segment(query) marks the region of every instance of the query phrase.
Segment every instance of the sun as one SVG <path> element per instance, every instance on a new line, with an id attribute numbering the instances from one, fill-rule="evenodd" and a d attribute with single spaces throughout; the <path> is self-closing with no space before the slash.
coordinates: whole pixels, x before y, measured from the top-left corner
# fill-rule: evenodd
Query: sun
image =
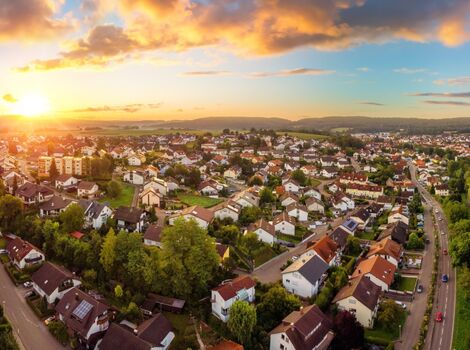
<path id="1" fill-rule="evenodd" d="M 38 94 L 29 94 L 24 96 L 17 101 L 12 108 L 12 113 L 26 117 L 37 117 L 46 114 L 50 111 L 50 105 L 48 100 L 45 96 Z"/>

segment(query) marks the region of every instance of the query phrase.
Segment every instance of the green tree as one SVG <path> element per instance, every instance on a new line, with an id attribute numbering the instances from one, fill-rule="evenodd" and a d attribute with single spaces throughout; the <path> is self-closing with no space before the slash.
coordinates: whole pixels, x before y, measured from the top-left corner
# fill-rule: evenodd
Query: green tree
<path id="1" fill-rule="evenodd" d="M 239 221 L 241 225 L 246 225 L 254 222 L 260 218 L 262 214 L 262 210 L 258 207 L 253 206 L 249 207 L 246 207 L 242 208 L 239 219 Z"/>
<path id="2" fill-rule="evenodd" d="M 231 224 L 233 225 L 226 225 L 222 226 L 217 230 L 214 232 L 214 236 L 218 238 L 223 240 L 224 243 L 232 243 L 236 242 L 239 235 L 240 234 L 240 230 L 238 226 Z"/>
<path id="3" fill-rule="evenodd" d="M 107 195 L 112 198 L 118 198 L 122 191 L 122 188 L 119 182 L 112 180 L 107 183 L 106 190 Z"/>
<path id="4" fill-rule="evenodd" d="M 123 290 L 121 285 L 119 284 L 115 286 L 114 291 L 115 296 L 120 299 L 121 297 L 122 299 L 123 294 Z"/>
<path id="5" fill-rule="evenodd" d="M 453 264 L 456 266 L 463 266 L 470 267 L 470 232 L 465 232 L 460 234 L 459 234 L 452 237 L 449 247 L 449 253 L 452 259 Z"/>
<path id="6" fill-rule="evenodd" d="M 347 251 L 348 255 L 357 256 L 361 253 L 362 249 L 360 245 L 360 241 L 359 238 L 349 235 L 347 239 Z"/>
<path id="7" fill-rule="evenodd" d="M 274 202 L 276 198 L 275 197 L 270 189 L 271 188 L 265 187 L 260 191 L 260 205 Z"/>
<path id="8" fill-rule="evenodd" d="M 109 274 L 113 272 L 114 270 L 116 259 L 116 248 L 117 238 L 115 233 L 112 227 L 108 232 L 103 242 L 102 249 L 100 255 L 100 262 L 104 270 Z"/>
<path id="9" fill-rule="evenodd" d="M 268 290 L 262 297 L 259 304 L 257 305 L 256 310 L 258 318 L 258 324 L 262 326 L 267 332 L 280 323 L 285 317 L 293 311 L 298 309 L 301 305 L 299 298 L 296 296 L 287 292 L 281 285 L 275 285 Z"/>
<path id="10" fill-rule="evenodd" d="M 0 227 L 3 232 L 16 232 L 20 226 L 23 219 L 23 204 L 21 200 L 11 195 L 7 194 L 7 195 L 0 197 Z"/>
<path id="11" fill-rule="evenodd" d="M 85 221 L 84 212 L 83 208 L 77 204 L 72 204 L 67 207 L 64 211 L 60 213 L 59 218 L 62 225 L 63 232 L 68 233 L 81 230 Z"/>
<path id="12" fill-rule="evenodd" d="M 409 236 L 407 244 L 407 249 L 423 249 L 424 247 L 424 241 L 422 237 L 419 237 L 417 233 L 415 232 L 414 232 L 409 235 Z"/>
<path id="13" fill-rule="evenodd" d="M 245 301 L 235 301 L 232 305 L 230 309 L 229 319 L 227 324 L 228 328 L 235 338 L 242 344 L 246 344 L 249 340 L 252 334 L 257 321 L 256 310 L 254 306 Z"/>
<path id="14" fill-rule="evenodd" d="M 53 321 L 48 324 L 48 329 L 51 333 L 59 342 L 60 343 L 65 346 L 68 343 L 69 339 L 68 332 L 67 334 L 67 329 L 64 323 L 60 321 Z"/>
<path id="15" fill-rule="evenodd" d="M 175 221 L 173 226 L 166 227 L 163 232 L 161 258 L 161 265 L 167 281 L 166 286 L 173 293 L 178 296 L 189 297 L 207 292 L 207 285 L 212 279 L 218 267 L 219 258 L 215 248 L 214 240 L 193 220 L 186 221 L 182 217 Z"/>
<path id="16" fill-rule="evenodd" d="M 395 329 L 398 325 L 401 317 L 402 311 L 401 307 L 392 300 L 388 299 L 380 304 L 378 316 L 379 321 L 386 329 L 391 330 Z"/>
<path id="17" fill-rule="evenodd" d="M 52 160 L 49 171 L 49 179 L 54 180 L 58 177 L 59 173 L 58 169 L 57 168 L 55 160 L 53 158 L 53 162 Z"/>
<path id="18" fill-rule="evenodd" d="M 305 186 L 307 183 L 308 179 L 303 171 L 299 169 L 293 171 L 291 177 L 296 181 L 302 186 Z"/>

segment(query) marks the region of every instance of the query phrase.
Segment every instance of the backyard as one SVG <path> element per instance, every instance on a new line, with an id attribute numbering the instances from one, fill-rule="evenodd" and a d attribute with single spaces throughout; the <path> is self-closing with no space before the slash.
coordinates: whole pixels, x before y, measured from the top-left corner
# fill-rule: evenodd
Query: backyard
<path id="1" fill-rule="evenodd" d="M 398 325 L 392 329 L 385 328 L 378 320 L 376 322 L 373 329 L 365 329 L 365 336 L 366 342 L 381 345 L 387 345 L 391 342 L 399 338 L 400 334 L 400 329 L 399 324 L 402 328 L 404 324 L 408 315 L 406 311 L 402 311 L 400 316 L 400 320 Z"/>
<path id="2" fill-rule="evenodd" d="M 185 204 L 190 206 L 197 205 L 205 208 L 209 208 L 214 206 L 222 202 L 224 200 L 219 198 L 214 198 L 196 195 L 180 193 L 177 196 L 180 201 Z"/>
<path id="3" fill-rule="evenodd" d="M 130 206 L 132 203 L 135 188 L 131 185 L 120 181 L 119 182 L 121 186 L 121 191 L 119 195 L 115 198 L 113 198 L 106 196 L 98 200 L 102 203 L 107 202 L 112 208 L 116 208 L 122 206 Z"/>
<path id="4" fill-rule="evenodd" d="M 402 291 L 406 291 L 413 292 L 415 289 L 417 281 L 417 278 L 411 277 L 404 277 L 402 276 L 398 278 L 398 282 L 396 288 L 397 290 Z"/>

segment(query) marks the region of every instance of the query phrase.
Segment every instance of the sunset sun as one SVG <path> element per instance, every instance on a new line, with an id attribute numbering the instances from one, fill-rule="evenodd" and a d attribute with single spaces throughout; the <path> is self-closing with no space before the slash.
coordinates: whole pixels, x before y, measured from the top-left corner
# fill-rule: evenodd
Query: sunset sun
<path id="1" fill-rule="evenodd" d="M 36 117 L 44 115 L 50 111 L 50 107 L 49 100 L 44 95 L 36 94 L 28 94 L 21 98 L 17 101 L 12 109 L 12 113 L 27 117 Z"/>

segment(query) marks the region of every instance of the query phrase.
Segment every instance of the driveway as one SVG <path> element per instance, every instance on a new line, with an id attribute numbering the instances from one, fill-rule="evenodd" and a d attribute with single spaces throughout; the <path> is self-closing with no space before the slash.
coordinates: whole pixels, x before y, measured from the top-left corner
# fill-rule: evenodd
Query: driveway
<path id="1" fill-rule="evenodd" d="M 38 318 L 27 304 L 23 296 L 26 291 L 23 287 L 17 287 L 12 283 L 3 266 L 0 266 L 0 300 L 4 306 L 6 315 L 12 326 L 14 334 L 21 348 L 28 350 L 38 349 L 57 350 L 62 350 L 66 348 L 61 346 L 49 332 L 41 320 Z"/>

